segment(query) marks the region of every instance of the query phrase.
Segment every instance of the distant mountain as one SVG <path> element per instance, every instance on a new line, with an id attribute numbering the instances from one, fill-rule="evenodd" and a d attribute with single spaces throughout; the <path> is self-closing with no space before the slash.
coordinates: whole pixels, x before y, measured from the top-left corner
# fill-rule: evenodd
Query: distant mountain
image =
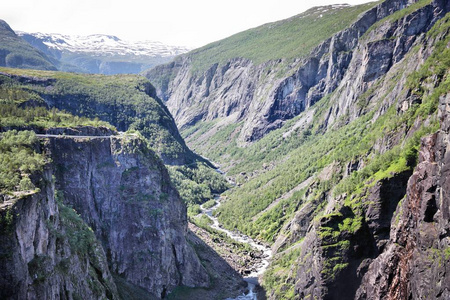
<path id="1" fill-rule="evenodd" d="M 177 55 L 187 52 L 189 49 L 185 47 L 175 46 L 169 46 L 159 42 L 148 41 L 134 42 L 122 40 L 115 36 L 98 34 L 86 36 L 76 36 L 57 34 L 33 33 L 17 32 L 17 34 L 30 44 L 55 60 L 59 61 L 58 68 L 63 71 L 74 71 L 92 73 L 108 74 L 137 73 L 154 66 L 168 62 Z"/>
<path id="2" fill-rule="evenodd" d="M 0 20 L 0 66 L 4 66 L 16 68 L 49 70 L 56 70 L 55 66 L 45 54 L 32 47 L 18 36 L 15 33 L 5 21 Z"/>

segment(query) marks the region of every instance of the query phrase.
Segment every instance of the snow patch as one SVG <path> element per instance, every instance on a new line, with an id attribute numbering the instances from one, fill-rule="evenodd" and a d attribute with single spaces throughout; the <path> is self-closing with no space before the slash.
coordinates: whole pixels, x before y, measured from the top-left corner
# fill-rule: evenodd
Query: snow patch
<path id="1" fill-rule="evenodd" d="M 148 56 L 159 56 L 163 57 L 174 56 L 188 52 L 190 49 L 186 47 L 166 45 L 160 42 L 152 41 L 139 41 L 135 42 L 122 40 L 116 36 L 97 34 L 85 36 L 81 36 L 57 34 L 35 33 L 15 32 L 20 36 L 27 34 L 29 34 L 41 40 L 44 44 L 50 48 L 56 49 L 61 51 L 65 51 L 77 53 L 88 53 L 98 55 L 125 55 Z"/>

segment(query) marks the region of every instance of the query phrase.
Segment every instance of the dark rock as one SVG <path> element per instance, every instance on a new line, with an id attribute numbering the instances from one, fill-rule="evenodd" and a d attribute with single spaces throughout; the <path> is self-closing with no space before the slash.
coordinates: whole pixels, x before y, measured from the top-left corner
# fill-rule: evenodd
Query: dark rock
<path id="1" fill-rule="evenodd" d="M 37 178 L 42 179 L 39 185 L 41 190 L 33 194 L 10 198 L 0 205 L 0 299 L 68 299 L 76 297 L 86 299 L 119 299 L 117 289 L 110 272 L 105 253 L 100 243 L 95 240 L 82 240 L 77 242 L 88 243 L 85 247 L 77 244 L 74 239 L 89 236 L 89 227 L 85 224 L 77 223 L 77 218 L 70 214 L 70 208 L 62 208 L 55 200 L 55 190 L 52 181 L 52 174 L 51 170 L 47 170 Z"/>
<path id="2" fill-rule="evenodd" d="M 442 121 L 439 133 L 427 137 L 422 140 L 422 145 L 419 155 L 419 164 L 416 168 L 408 183 L 406 198 L 402 202 L 392 222 L 394 227 L 391 232 L 390 239 L 385 251 L 373 261 L 368 270 L 356 295 L 356 299 L 448 299 L 449 295 L 450 278 L 448 270 L 449 260 L 448 250 L 450 245 L 448 233 L 450 229 L 449 206 L 450 201 L 447 193 L 449 186 L 448 167 L 450 163 L 450 157 L 447 152 L 450 131 L 448 125 L 450 120 L 447 108 L 450 101 L 450 95 L 441 98 L 440 107 L 440 113 Z"/>
<path id="3" fill-rule="evenodd" d="M 186 208 L 176 190 L 172 187 L 167 170 L 154 152 L 148 149 L 143 141 L 133 136 L 124 136 L 94 139 L 50 138 L 47 147 L 55 168 L 56 188 L 64 194 L 64 203 L 73 207 L 93 230 L 105 249 L 111 271 L 119 275 L 127 281 L 157 295 L 181 285 L 193 287 L 206 287 L 209 283 L 209 279 L 192 248 L 186 243 L 187 225 Z"/>

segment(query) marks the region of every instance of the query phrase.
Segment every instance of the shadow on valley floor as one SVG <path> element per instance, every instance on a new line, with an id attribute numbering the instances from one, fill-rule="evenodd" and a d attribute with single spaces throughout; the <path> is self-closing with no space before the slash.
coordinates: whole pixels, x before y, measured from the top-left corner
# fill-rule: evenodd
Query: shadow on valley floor
<path id="1" fill-rule="evenodd" d="M 213 238 L 204 230 L 192 224 L 189 224 L 188 241 L 193 247 L 197 253 L 203 265 L 209 274 L 211 282 L 209 288 L 197 288 L 179 287 L 167 296 L 167 299 L 174 300 L 212 299 L 216 300 L 231 298 L 235 298 L 248 292 L 248 286 L 241 274 L 230 265 L 214 248 L 221 247 L 220 242 Z M 264 290 L 258 287 L 258 300 L 266 299 Z M 225 246 L 223 251 L 227 252 L 226 258 L 229 260 L 233 258 L 234 255 Z M 200 239 L 199 235 L 203 236 Z"/>

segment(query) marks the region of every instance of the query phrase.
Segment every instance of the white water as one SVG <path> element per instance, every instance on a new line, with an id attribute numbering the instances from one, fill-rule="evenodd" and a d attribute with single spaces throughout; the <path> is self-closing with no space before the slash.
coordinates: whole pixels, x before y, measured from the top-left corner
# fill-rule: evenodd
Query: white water
<path id="1" fill-rule="evenodd" d="M 230 231 L 226 229 L 222 228 L 217 218 L 213 215 L 213 211 L 217 209 L 220 205 L 220 197 L 215 197 L 216 205 L 208 209 L 204 209 L 202 204 L 201 209 L 202 213 L 208 216 L 214 223 L 210 226 L 217 230 L 221 231 L 225 233 L 231 238 L 239 242 L 248 244 L 255 249 L 263 252 L 262 260 L 254 266 L 255 271 L 251 272 L 251 273 L 244 277 L 244 279 L 248 284 L 249 293 L 239 296 L 236 298 L 229 298 L 226 300 L 257 300 L 257 294 L 254 290 L 255 286 L 259 284 L 258 281 L 258 277 L 264 273 L 269 265 L 269 261 L 272 256 L 272 252 L 271 248 L 260 243 L 254 240 L 250 237 L 243 234 L 237 231 Z"/>

